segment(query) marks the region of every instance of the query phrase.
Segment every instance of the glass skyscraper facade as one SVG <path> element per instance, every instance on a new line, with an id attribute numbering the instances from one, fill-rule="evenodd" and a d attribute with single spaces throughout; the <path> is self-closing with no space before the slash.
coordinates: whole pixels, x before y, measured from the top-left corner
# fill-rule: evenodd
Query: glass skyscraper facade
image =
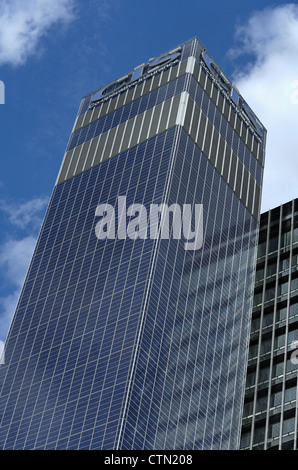
<path id="1" fill-rule="evenodd" d="M 195 38 L 159 57 L 151 60 L 110 84 L 84 97 L 79 109 L 5 346 L 5 362 L 0 368 L 0 447 L 6 449 L 233 449 L 239 446 L 250 324 L 266 131 L 243 99 L 198 40 Z M 169 238 L 153 237 L 124 210 L 134 204 L 150 209 L 153 205 L 188 207 L 188 227 L 193 222 L 197 205 L 203 206 L 202 243 L 192 249 L 186 249 L 187 236 L 177 236 L 173 214 Z M 100 203 L 115 209 L 105 228 L 107 237 L 96 237 L 96 228 L 102 221 L 97 210 Z M 116 226 L 123 228 L 123 222 L 135 224 L 132 232 L 114 238 L 110 236 Z M 155 228 L 160 228 L 160 221 L 155 219 Z"/>
<path id="2" fill-rule="evenodd" d="M 252 322 L 242 431 L 241 448 L 245 449 L 276 450 L 297 450 L 297 412 L 298 332 L 298 199 L 289 202 L 262 214 L 261 219 Z"/>

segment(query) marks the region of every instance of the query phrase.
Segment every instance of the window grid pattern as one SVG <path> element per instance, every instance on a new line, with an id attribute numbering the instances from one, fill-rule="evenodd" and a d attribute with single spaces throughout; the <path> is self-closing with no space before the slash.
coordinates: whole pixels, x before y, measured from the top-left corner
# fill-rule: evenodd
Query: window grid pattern
<path id="1" fill-rule="evenodd" d="M 6 345 L 5 364 L 0 367 L 0 447 L 4 449 L 235 449 L 239 446 L 242 402 L 252 295 L 253 264 L 257 232 L 257 221 L 200 148 L 181 126 L 175 126 L 130 148 L 59 184 L 55 187 Z M 184 250 L 184 240 L 97 240 L 94 233 L 96 205 L 107 202 L 116 207 L 117 195 L 126 195 L 128 204 L 137 202 L 146 206 L 153 203 L 204 204 L 204 245 L 201 251 L 189 252 Z M 188 42 L 182 53 L 184 60 L 186 51 L 194 53 L 196 42 Z M 225 138 L 231 133 L 227 122 Z M 211 111 L 210 118 L 216 119 L 216 113 Z M 242 193 L 250 190 L 243 186 Z"/>
<path id="2" fill-rule="evenodd" d="M 291 345 L 298 340 L 298 231 L 298 201 L 297 199 L 272 210 L 262 215 L 260 229 L 253 312 L 245 395 L 241 448 L 246 449 L 297 449 L 297 364 L 292 359 L 296 348 Z"/>
<path id="3" fill-rule="evenodd" d="M 201 201 L 204 205 L 204 248 L 195 252 L 185 252 L 182 241 L 177 244 L 173 240 L 160 245 L 153 280 L 134 376 L 133 386 L 121 445 L 121 449 L 236 449 L 239 445 L 242 405 L 238 399 L 242 394 L 241 389 L 245 379 L 249 328 L 250 324 L 251 292 L 247 287 L 252 284 L 254 268 L 252 261 L 257 239 L 257 223 L 200 150 L 186 133 L 182 130 L 169 193 L 169 202 Z M 234 285 L 240 286 L 235 292 Z"/>
<path id="4" fill-rule="evenodd" d="M 113 448 L 116 444 L 118 431 L 136 339 L 155 241 L 110 240 L 106 242 L 97 240 L 94 232 L 95 208 L 99 202 L 115 204 L 117 195 L 126 194 L 128 203 L 161 203 L 174 140 L 172 131 L 149 141 L 82 174 L 56 187 L 52 199 L 15 317 L 6 351 L 7 364 L 0 368 L 4 383 L 1 392 L 1 447 L 5 449 L 56 448 Z"/>
<path id="5" fill-rule="evenodd" d="M 258 185 L 261 185 L 263 176 L 263 167 L 254 154 L 250 151 L 236 131 L 228 122 L 226 118 L 216 106 L 213 100 L 211 100 L 206 91 L 204 91 L 200 83 L 197 82 L 193 76 L 191 76 L 189 90 L 190 95 L 206 117 L 219 133 L 238 158 L 256 181 Z"/>
<path id="6" fill-rule="evenodd" d="M 97 136 L 109 130 L 138 115 L 179 94 L 184 91 L 188 76 L 188 74 L 172 81 L 151 92 L 146 94 L 111 113 L 73 132 L 67 148 L 67 151 L 72 149 L 81 144 L 88 141 Z"/>

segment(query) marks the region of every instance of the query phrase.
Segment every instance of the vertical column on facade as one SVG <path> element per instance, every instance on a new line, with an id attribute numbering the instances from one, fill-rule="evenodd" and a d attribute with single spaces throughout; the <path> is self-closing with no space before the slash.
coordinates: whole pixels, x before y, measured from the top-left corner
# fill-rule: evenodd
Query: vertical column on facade
<path id="1" fill-rule="evenodd" d="M 296 379 L 296 396 L 295 417 L 295 422 L 294 439 L 294 443 L 293 450 L 297 450 L 297 446 L 298 422 L 298 409 L 297 411 L 298 405 L 298 372 L 297 370 Z M 292 270 L 293 248 L 294 237 L 295 221 L 295 200 L 293 200 L 292 203 L 292 213 L 291 240 L 291 256 L 290 267 L 291 279 L 292 277 Z M 289 292 L 289 303 L 290 305 L 291 295 Z M 290 306 L 289 309 L 290 311 Z"/>
<path id="2" fill-rule="evenodd" d="M 281 245 L 281 241 L 282 219 L 282 208 L 280 208 L 279 213 L 278 241 L 277 248 L 276 273 L 275 285 L 274 306 L 273 316 L 272 333 L 272 338 L 270 360 L 270 368 L 268 390 L 268 397 L 266 417 L 265 443 L 264 450 L 267 450 L 268 444 L 268 432 L 270 424 L 270 416 L 271 418 L 270 409 L 270 401 L 272 386 L 272 374 L 274 359 L 274 343 L 276 332 L 276 323 L 277 301 L 278 294 L 279 274 L 280 257 Z M 271 227 L 271 219 L 270 221 L 270 229 Z M 267 247 L 269 249 L 269 242 Z M 281 420 L 280 425 L 281 427 Z M 268 263 L 268 257 L 267 260 Z"/>
<path id="3" fill-rule="evenodd" d="M 284 413 L 285 393 L 285 389 L 287 374 L 287 349 L 289 332 L 290 314 L 291 285 L 292 271 L 292 265 L 293 243 L 294 219 L 294 200 L 292 201 L 291 216 L 290 244 L 289 259 L 288 285 L 287 300 L 286 325 L 285 340 L 284 362 L 283 383 L 282 393 L 281 414 L 281 419 L 280 438 L 279 449 L 282 449 L 283 424 Z M 296 405 L 295 414 L 295 418 L 297 421 L 297 407 Z M 294 443 L 294 447 L 296 450 L 296 437 L 295 435 Z M 295 426 L 295 434 L 298 432 Z"/>
<path id="4" fill-rule="evenodd" d="M 264 314 L 264 310 L 266 286 L 267 275 L 268 259 L 269 245 L 271 222 L 271 211 L 269 211 L 267 225 L 266 250 L 265 256 L 264 275 L 263 292 L 260 327 L 260 339 L 259 346 L 261 347 L 262 336 L 263 332 Z M 272 344 L 270 357 L 269 362 L 269 373 L 268 388 L 267 405 L 266 420 L 264 442 L 264 449 L 266 449 L 267 438 L 268 434 L 268 427 L 269 419 L 268 421 L 270 403 L 269 396 L 269 391 L 271 387 L 272 374 L 273 354 L 273 340 L 271 337 Z M 261 348 L 259 351 L 257 365 L 257 371 L 259 375 L 260 364 L 261 360 Z M 276 315 L 276 311 L 274 307 L 273 318 L 273 323 Z M 255 400 L 257 400 L 257 388 L 255 394 Z M 258 378 L 257 376 L 256 384 L 258 384 Z M 254 412 L 254 419 L 255 417 L 255 410 Z M 273 330 L 272 335 L 273 337 Z"/>
<path id="5" fill-rule="evenodd" d="M 270 228 L 270 211 L 268 215 L 267 228 L 266 243 L 264 271 L 263 289 L 262 293 L 261 312 L 260 319 L 259 336 L 257 356 L 256 365 L 255 382 L 254 389 L 254 396 L 252 416 L 251 429 L 251 434 L 250 449 L 254 448 L 253 447 L 255 428 L 256 407 L 258 390 L 259 374 L 260 365 L 261 347 L 262 331 L 263 327 L 264 305 L 265 291 L 267 272 L 267 266 L 268 252 Z"/>

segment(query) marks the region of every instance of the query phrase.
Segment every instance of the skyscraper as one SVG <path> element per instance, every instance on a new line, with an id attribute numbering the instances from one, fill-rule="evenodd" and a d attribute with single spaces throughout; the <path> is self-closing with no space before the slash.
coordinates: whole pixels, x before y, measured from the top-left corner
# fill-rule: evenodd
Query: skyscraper
<path id="1" fill-rule="evenodd" d="M 257 238 L 266 131 L 247 104 L 196 38 L 148 62 L 112 83 L 84 97 L 80 106 L 6 343 L 5 364 L 1 366 L 1 411 L 0 446 L 4 449 L 234 449 L 239 445 Z"/>
<path id="2" fill-rule="evenodd" d="M 298 351 L 298 199 L 289 202 L 262 214 L 261 219 L 251 333 L 242 431 L 241 448 L 246 449 L 297 449 L 297 391 Z"/>

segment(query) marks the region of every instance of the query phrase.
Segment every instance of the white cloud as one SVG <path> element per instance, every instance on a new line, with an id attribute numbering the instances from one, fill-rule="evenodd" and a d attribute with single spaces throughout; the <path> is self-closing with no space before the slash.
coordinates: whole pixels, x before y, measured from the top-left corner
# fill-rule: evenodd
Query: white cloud
<path id="1" fill-rule="evenodd" d="M 20 65 L 26 62 L 27 58 L 36 51 L 39 41 L 49 30 L 52 25 L 59 23 L 69 23 L 74 17 L 74 0 L 2 0 L 0 6 L 0 65 L 5 64 Z"/>
<path id="2" fill-rule="evenodd" d="M 45 209 L 48 202 L 48 198 L 44 198 L 40 197 L 21 203 L 9 202 L 2 200 L 0 202 L 0 209 L 7 214 L 10 223 L 22 229 L 29 227 L 31 231 L 34 230 L 39 229 L 42 220 L 41 215 Z"/>
<path id="3" fill-rule="evenodd" d="M 251 61 L 244 70 L 236 70 L 233 78 L 242 95 L 268 130 L 263 192 L 262 212 L 298 197 L 298 139 L 297 135 L 298 123 L 298 81 L 298 52 L 298 4 L 287 4 L 273 8 L 268 8 L 260 12 L 255 12 L 244 26 L 238 27 L 236 37 L 239 45 L 229 52 L 234 59 L 247 53 Z"/>
<path id="4" fill-rule="evenodd" d="M 4 342 L 8 333 L 18 301 L 20 295 L 21 289 L 15 289 L 11 294 L 4 297 L 0 297 L 0 338 L 0 342 Z"/>
<path id="5" fill-rule="evenodd" d="M 0 245 L 0 273 L 2 292 L 2 296 L 0 296 L 0 341 L 5 339 L 14 313 L 25 278 L 33 253 L 36 244 L 37 236 L 42 221 L 42 217 L 47 203 L 47 198 L 36 198 L 30 201 L 19 203 L 8 203 L 5 201 L 0 201 L 0 209 L 7 214 L 11 227 L 16 227 L 18 235 L 12 238 L 12 236 Z"/>
<path id="6" fill-rule="evenodd" d="M 5 276 L 6 280 L 12 283 L 19 288 L 21 288 L 23 284 L 25 277 L 33 252 L 36 242 L 36 238 L 32 236 L 28 236 L 23 239 L 19 240 L 10 240 L 3 244 L 0 250 L 0 266 L 5 272 Z"/>
<path id="7" fill-rule="evenodd" d="M 33 253 L 36 243 L 36 238 L 31 235 L 20 240 L 10 240 L 2 245 L 0 249 L 0 270 L 2 282 L 7 289 L 9 293 L 0 298 L 0 340 L 4 340 L 7 334 L 20 294 L 26 275 Z"/>

